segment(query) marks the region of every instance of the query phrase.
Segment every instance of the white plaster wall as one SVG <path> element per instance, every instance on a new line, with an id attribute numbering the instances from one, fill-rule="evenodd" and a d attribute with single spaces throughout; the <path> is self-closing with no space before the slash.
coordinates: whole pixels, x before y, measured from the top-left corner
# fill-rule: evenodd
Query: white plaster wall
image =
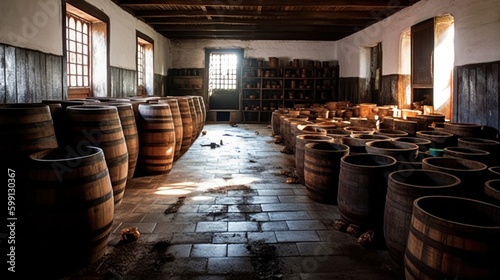
<path id="1" fill-rule="evenodd" d="M 304 59 L 324 61 L 336 61 L 336 42 L 310 41 L 275 41 L 259 40 L 255 41 L 251 40 L 172 40 L 172 68 L 205 68 L 205 48 L 244 48 L 244 57 L 248 57 L 266 60 L 270 57 L 278 57 L 281 63 L 287 63 L 294 59 Z"/>
<path id="2" fill-rule="evenodd" d="M 383 53 L 383 75 L 396 74 L 408 74 L 409 67 L 400 68 L 400 50 L 401 35 L 413 25 L 429 18 L 448 13 L 454 16 L 455 22 L 455 66 L 477 63 L 496 61 L 500 59 L 500 0 L 483 0 L 479 1 L 461 0 L 423 0 L 381 21 L 337 42 L 341 77 L 362 77 L 363 73 L 361 66 L 362 57 L 361 52 L 362 48 L 371 46 L 382 41 Z"/>
<path id="3" fill-rule="evenodd" d="M 10 1 L 0 0 L 0 43 L 11 45 L 57 55 L 62 55 L 62 5 L 60 0 L 14 0 Z M 148 25 L 129 14 L 109 0 L 86 0 L 92 5 L 102 10 L 110 19 L 110 65 L 116 67 L 132 70 L 136 70 L 136 29 L 154 39 L 154 73 L 166 75 L 170 64 L 171 48 L 170 41 L 155 31 Z"/>
<path id="4" fill-rule="evenodd" d="M 2 0 L 0 3 L 0 43 L 11 45 L 18 47 L 36 50 L 49 54 L 62 55 L 62 30 L 61 1 L 57 0 L 40 0 L 36 1 L 30 0 Z"/>
<path id="5" fill-rule="evenodd" d="M 132 15 L 122 9 L 111 1 L 107 0 L 86 0 L 91 4 L 100 9 L 110 17 L 110 65 L 116 67 L 132 70 L 136 70 L 136 30 L 137 30 L 147 35 L 154 40 L 154 71 L 158 74 L 166 75 L 168 68 L 168 64 L 170 52 L 170 41 L 155 31 L 148 25 L 132 16 Z"/>

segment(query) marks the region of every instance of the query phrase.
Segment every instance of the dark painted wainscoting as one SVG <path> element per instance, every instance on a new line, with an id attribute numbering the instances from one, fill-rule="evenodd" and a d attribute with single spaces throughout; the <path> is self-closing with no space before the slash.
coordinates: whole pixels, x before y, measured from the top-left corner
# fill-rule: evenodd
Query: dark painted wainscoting
<path id="1" fill-rule="evenodd" d="M 497 133 L 500 128 L 500 102 L 499 104 L 500 96 L 500 61 L 495 62 L 474 64 L 455 67 L 455 91 L 453 109 L 453 116 L 454 122 L 467 123 L 472 123 L 486 126 L 495 129 Z"/>
<path id="2" fill-rule="evenodd" d="M 37 51 L 0 44 L 0 103 L 38 103 L 45 99 L 66 99 L 67 93 L 66 80 L 60 78 L 64 76 L 63 57 L 44 53 Z"/>
<path id="3" fill-rule="evenodd" d="M 404 104 L 405 97 L 405 93 L 406 89 L 410 87 L 410 75 L 392 74 L 394 75 L 390 75 L 382 76 L 382 80 L 381 91 L 377 104 L 382 105 L 397 105 L 401 109 L 410 108 L 410 104 Z"/>
<path id="4" fill-rule="evenodd" d="M 137 72 L 134 70 L 130 70 L 114 67 L 110 67 L 111 75 L 110 92 L 109 96 L 114 97 L 129 97 L 137 95 Z"/>
<path id="5" fill-rule="evenodd" d="M 340 78 L 338 101 L 342 101 L 347 100 L 353 103 L 375 103 L 379 105 L 398 105 L 398 108 L 405 108 L 410 106 L 408 105 L 404 105 L 404 96 L 406 88 L 410 85 L 410 75 L 401 75 L 396 74 L 390 75 L 382 76 L 382 80 L 380 93 L 371 93 L 367 79 L 356 77 Z"/>
<path id="6" fill-rule="evenodd" d="M 111 81 L 110 96 L 115 97 L 129 97 L 137 95 L 137 72 L 134 70 L 129 70 L 115 67 L 111 67 Z M 164 96 L 166 91 L 165 90 L 167 80 L 165 76 L 158 74 L 154 74 L 154 92 L 150 93 L 148 91 L 148 95 L 160 96 Z"/>

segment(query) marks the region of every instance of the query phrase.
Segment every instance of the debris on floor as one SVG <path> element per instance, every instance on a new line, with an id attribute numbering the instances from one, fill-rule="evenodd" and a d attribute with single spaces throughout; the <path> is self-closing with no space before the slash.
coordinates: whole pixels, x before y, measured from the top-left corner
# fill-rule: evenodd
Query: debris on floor
<path id="1" fill-rule="evenodd" d="M 291 147 L 287 146 L 286 145 L 282 151 L 281 149 L 281 153 L 288 154 L 293 154 L 293 149 Z"/>
<path id="2" fill-rule="evenodd" d="M 202 134 L 204 137 L 207 133 L 207 131 L 205 130 L 204 131 L 203 129 Z"/>
<path id="3" fill-rule="evenodd" d="M 175 203 L 167 208 L 164 212 L 164 214 L 167 214 L 176 213 L 181 206 L 184 205 L 184 202 L 186 198 L 185 196 L 180 196 Z"/>
<path id="4" fill-rule="evenodd" d="M 126 227 L 128 228 L 123 228 L 121 231 L 121 236 L 123 241 L 131 242 L 134 241 L 138 240 L 140 236 L 140 232 L 139 232 L 137 227 Z"/>
<path id="5" fill-rule="evenodd" d="M 238 126 L 235 122 L 231 122 L 229 123 L 231 127 L 238 127 Z"/>
<path id="6" fill-rule="evenodd" d="M 200 144 L 200 146 L 205 147 L 211 147 L 211 149 L 214 149 L 220 147 L 220 145 L 214 142 L 209 143 L 211 144 Z"/>

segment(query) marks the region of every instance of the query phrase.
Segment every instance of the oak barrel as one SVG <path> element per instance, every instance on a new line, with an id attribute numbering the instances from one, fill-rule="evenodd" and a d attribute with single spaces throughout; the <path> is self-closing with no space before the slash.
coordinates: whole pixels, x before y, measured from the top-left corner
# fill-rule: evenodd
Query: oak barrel
<path id="1" fill-rule="evenodd" d="M 500 141 L 490 139 L 486 139 L 474 137 L 459 137 L 457 140 L 457 146 L 459 147 L 477 149 L 487 151 L 491 154 L 492 158 L 497 160 L 498 163 L 498 158 L 500 155 Z"/>
<path id="2" fill-rule="evenodd" d="M 341 158 L 349 154 L 349 148 L 347 145 L 343 144 L 324 142 L 310 142 L 305 144 L 304 159 L 304 168 L 303 173 L 307 196 L 311 199 L 318 202 L 328 204 L 337 204 L 338 183 L 339 179 L 340 161 Z"/>
<path id="3" fill-rule="evenodd" d="M 364 229 L 370 229 L 375 232 L 382 233 L 386 191 L 387 189 L 387 177 L 391 172 L 395 171 L 397 161 L 393 157 L 385 155 L 367 154 L 357 154 L 353 155 L 349 154 L 341 158 L 339 174 L 338 193 L 337 201 L 341 219 L 349 224 L 354 224 Z"/>
<path id="4" fill-rule="evenodd" d="M 102 148 L 110 176 L 113 189 L 115 208 L 121 205 L 128 177 L 129 161 L 127 146 L 117 107 L 112 106 L 98 105 L 76 105 L 67 107 L 66 112 L 66 122 L 68 126 L 70 146 L 78 147 L 90 145 Z"/>
<path id="5" fill-rule="evenodd" d="M 22 163 L 27 160 L 31 153 L 47 149 L 58 148 L 58 143 L 53 121 L 51 111 L 48 105 L 44 104 L 4 104 L 0 106 L 0 152 L 2 156 L 2 160 L 9 164 L 16 162 Z"/>
<path id="6" fill-rule="evenodd" d="M 444 131 L 454 134 L 457 138 L 464 137 L 479 137 L 481 133 L 481 125 L 469 123 L 444 122 Z"/>
<path id="7" fill-rule="evenodd" d="M 461 189 L 460 196 L 476 199 L 480 199 L 484 198 L 484 194 L 483 189 L 484 183 L 487 179 L 487 166 L 480 162 L 467 159 L 447 157 L 429 157 L 422 160 L 422 169 L 441 171 L 457 176 L 461 181 Z"/>
<path id="8" fill-rule="evenodd" d="M 305 144 L 312 142 L 333 142 L 333 138 L 328 136 L 319 134 L 320 135 L 312 134 L 304 134 L 296 136 L 295 147 L 295 168 L 296 174 L 299 179 L 299 182 L 303 184 L 304 182 L 304 162 L 305 148 Z"/>
<path id="9" fill-rule="evenodd" d="M 144 174 L 169 174 L 173 166 L 175 150 L 175 128 L 169 104 L 164 103 L 157 104 L 140 104 L 138 108 L 140 116 L 140 120 L 138 125 L 139 129 L 139 140 L 141 144 L 139 150 L 139 157 L 138 166 Z"/>
<path id="10" fill-rule="evenodd" d="M 400 267 L 404 267 L 404 256 L 413 208 L 413 201 L 417 198 L 429 195 L 456 195 L 460 179 L 456 176 L 439 171 L 416 169 L 408 169 L 406 170 L 400 170 L 390 173 L 388 179 L 388 184 L 384 214 L 384 235 L 388 253 L 393 263 Z"/>
<path id="11" fill-rule="evenodd" d="M 485 194 L 487 197 L 487 202 L 489 202 L 500 206 L 500 179 L 493 179 L 485 182 L 484 190 Z"/>
<path id="12" fill-rule="evenodd" d="M 395 141 L 391 139 L 385 140 L 376 140 L 367 142 L 365 146 L 367 153 L 387 155 L 394 157 L 397 161 L 404 161 L 406 162 L 415 160 L 419 149 L 418 145 L 411 143 L 399 141 Z"/>
<path id="13" fill-rule="evenodd" d="M 201 132 L 200 127 L 201 127 L 200 118 L 194 101 L 192 97 L 186 97 L 188 100 L 189 107 L 193 122 L 192 140 L 193 144 L 194 142 L 199 136 Z"/>
<path id="14" fill-rule="evenodd" d="M 183 133 L 181 149 L 181 157 L 190 148 L 194 140 L 193 137 L 194 126 L 193 125 L 194 122 L 191 113 L 188 99 L 184 97 L 167 97 L 169 98 L 173 98 L 177 100 L 181 117 L 183 128 Z"/>
<path id="15" fill-rule="evenodd" d="M 30 157 L 28 168 L 29 192 L 26 201 L 26 206 L 29 210 L 26 229 L 32 234 L 32 238 L 25 240 L 29 242 L 31 265 L 37 267 L 36 272 L 42 275 L 73 272 L 98 260 L 104 255 L 107 249 L 108 238 L 111 232 L 114 214 L 114 206 L 113 191 L 110 177 L 102 148 L 90 146 L 75 147 L 70 150 L 63 148 L 50 149 L 34 153 Z M 57 263 L 57 269 L 53 268 Z"/>
<path id="16" fill-rule="evenodd" d="M 500 254 L 500 207 L 472 199 L 450 196 L 425 196 L 416 199 L 413 203 L 413 209 L 406 249 L 404 263 L 406 280 L 459 279 L 500 279 L 500 267 L 497 262 Z"/>
<path id="17" fill-rule="evenodd" d="M 183 139 L 184 138 L 183 131 L 183 123 L 181 114 L 178 101 L 177 99 L 166 98 L 168 99 L 161 99 L 157 101 L 160 103 L 165 103 L 169 104 L 174 125 L 175 131 L 175 144 L 174 161 L 176 161 L 180 158 Z"/>
<path id="18" fill-rule="evenodd" d="M 134 176 L 138 158 L 139 152 L 139 143 L 138 130 L 135 116 L 132 104 L 129 102 L 103 102 L 102 104 L 116 107 L 118 110 L 120 120 L 122 128 L 126 142 L 128 154 L 129 167 L 128 172 L 128 179 L 132 179 Z"/>
<path id="19" fill-rule="evenodd" d="M 454 140 L 454 135 L 450 133 L 444 131 L 438 130 L 425 130 L 423 131 L 417 131 L 415 136 L 417 137 L 426 139 L 431 141 L 431 147 L 433 148 L 437 148 L 442 149 L 448 146 L 453 146 Z"/>

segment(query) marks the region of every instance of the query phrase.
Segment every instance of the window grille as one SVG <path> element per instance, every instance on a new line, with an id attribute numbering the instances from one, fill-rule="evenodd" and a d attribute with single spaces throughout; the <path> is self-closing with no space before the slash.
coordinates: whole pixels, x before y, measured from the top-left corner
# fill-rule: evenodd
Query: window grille
<path id="1" fill-rule="evenodd" d="M 220 89 L 227 89 L 225 90 L 237 89 L 237 55 L 232 53 L 210 53 L 209 78 L 209 94 L 211 94 L 213 90 Z"/>
<path id="2" fill-rule="evenodd" d="M 91 23 L 88 21 L 72 14 L 66 14 L 66 30 L 67 66 L 67 71 L 68 87 L 90 87 L 90 45 Z"/>

